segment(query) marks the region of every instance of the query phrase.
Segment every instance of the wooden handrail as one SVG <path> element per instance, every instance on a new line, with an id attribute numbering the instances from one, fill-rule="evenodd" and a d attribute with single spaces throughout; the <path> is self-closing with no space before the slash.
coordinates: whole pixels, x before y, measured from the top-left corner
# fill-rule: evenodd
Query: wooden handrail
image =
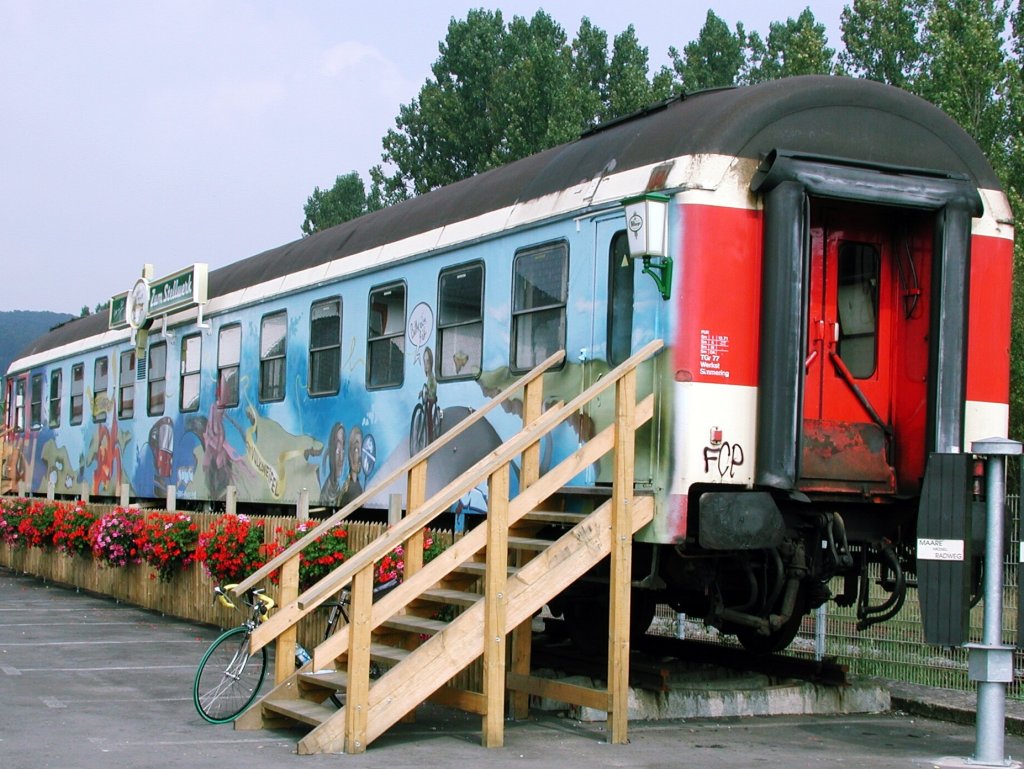
<path id="1" fill-rule="evenodd" d="M 457 424 L 374 484 L 334 514 L 323 521 L 307 534 L 280 553 L 251 575 L 232 588 L 235 595 L 239 596 L 265 578 L 337 524 L 362 507 L 364 503 L 372 498 L 398 478 L 406 474 L 417 465 L 423 462 L 518 391 L 564 360 L 566 354 L 563 350 L 555 353 L 502 391 L 482 407 Z"/>
<path id="2" fill-rule="evenodd" d="M 252 649 L 257 649 L 285 627 L 289 627 L 348 584 L 354 575 L 381 558 L 431 522 L 496 468 L 511 461 L 587 403 L 613 386 L 627 373 L 660 350 L 665 344 L 659 339 L 649 343 L 628 359 L 612 369 L 585 391 L 568 403 L 544 413 L 534 421 L 526 425 L 514 436 L 480 460 L 415 510 L 410 510 L 405 518 L 382 535 L 350 556 L 342 565 L 305 591 L 293 605 L 281 606 L 278 613 L 257 630 L 252 639 Z"/>
<path id="3" fill-rule="evenodd" d="M 344 586 L 355 572 L 381 558 L 407 539 L 412 533 L 425 527 L 489 475 L 491 470 L 513 459 L 588 402 L 613 386 L 624 375 L 663 347 L 663 341 L 659 339 L 650 343 L 624 362 L 610 371 L 587 390 L 568 403 L 544 413 L 535 421 L 526 425 L 514 436 L 480 460 L 428 500 L 417 511 L 409 511 L 405 518 L 373 542 L 357 551 L 337 569 L 326 576 L 299 596 L 298 605 L 303 610 L 311 604 L 317 605 Z"/>

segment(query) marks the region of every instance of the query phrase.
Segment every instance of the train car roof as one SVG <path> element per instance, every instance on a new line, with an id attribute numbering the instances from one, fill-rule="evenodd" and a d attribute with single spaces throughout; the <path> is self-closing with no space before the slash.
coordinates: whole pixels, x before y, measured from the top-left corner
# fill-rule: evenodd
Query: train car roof
<path id="1" fill-rule="evenodd" d="M 773 149 L 854 160 L 867 164 L 932 170 L 965 176 L 980 188 L 1002 189 L 995 173 L 973 139 L 937 107 L 905 91 L 868 80 L 845 77 L 805 76 L 738 88 L 716 89 L 685 95 L 598 127 L 573 141 L 212 271 L 209 276 L 210 299 L 302 270 L 565 189 L 601 174 L 612 164 L 616 173 L 672 158 L 709 154 L 759 159 Z M 67 322 L 36 340 L 19 358 L 52 349 L 105 332 L 108 318 L 101 313 Z"/>

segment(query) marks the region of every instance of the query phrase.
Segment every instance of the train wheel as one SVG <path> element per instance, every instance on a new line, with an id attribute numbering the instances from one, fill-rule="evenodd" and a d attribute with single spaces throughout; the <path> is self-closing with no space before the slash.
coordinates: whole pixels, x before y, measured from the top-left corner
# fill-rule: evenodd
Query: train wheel
<path id="1" fill-rule="evenodd" d="M 741 628 L 736 630 L 737 638 L 745 649 L 754 654 L 770 654 L 782 651 L 789 646 L 799 631 L 806 611 L 806 598 L 802 587 L 798 594 L 793 613 L 783 625 L 767 635 L 760 634 L 751 628 Z"/>

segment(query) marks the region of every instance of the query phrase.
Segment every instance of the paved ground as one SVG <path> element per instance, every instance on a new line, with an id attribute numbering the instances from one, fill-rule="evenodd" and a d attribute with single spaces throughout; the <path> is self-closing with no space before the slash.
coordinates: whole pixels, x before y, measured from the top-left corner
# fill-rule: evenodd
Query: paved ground
<path id="1" fill-rule="evenodd" d="M 418 769 L 435 766 L 584 768 L 611 767 L 800 767 L 847 766 L 865 769 L 935 765 L 940 756 L 969 757 L 974 751 L 974 728 L 899 712 L 874 716 L 786 717 L 632 723 L 629 746 L 608 746 L 603 726 L 539 714 L 527 722 L 507 723 L 505 748 L 487 750 L 479 746 L 479 719 L 429 707 L 420 709 L 417 724 L 399 726 L 360 756 L 296 756 L 294 732 L 236 732 L 229 726 L 210 726 L 197 715 L 191 702 L 191 684 L 197 662 L 217 631 L 161 616 L 106 599 L 48 585 L 0 567 L 0 769 L 142 769 L 146 768 L 275 769 L 330 766 Z M 905 695 L 913 703 L 932 701 L 941 714 L 946 693 L 927 692 Z M 1007 736 L 1006 751 L 1011 758 L 1024 757 L 1024 738 Z"/>

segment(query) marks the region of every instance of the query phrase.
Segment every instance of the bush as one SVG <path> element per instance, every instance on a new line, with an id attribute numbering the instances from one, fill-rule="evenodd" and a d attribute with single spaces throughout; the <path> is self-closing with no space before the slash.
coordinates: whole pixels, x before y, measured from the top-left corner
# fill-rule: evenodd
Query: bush
<path id="1" fill-rule="evenodd" d="M 263 521 L 251 521 L 247 516 L 226 514 L 214 521 L 208 530 L 199 535 L 195 559 L 202 562 L 208 573 L 221 584 L 238 582 L 259 568 L 265 555 Z"/>
<path id="2" fill-rule="evenodd" d="M 102 516 L 94 522 L 90 530 L 90 536 L 94 555 L 108 566 L 122 567 L 132 563 L 142 563 L 142 554 L 140 540 L 143 522 L 142 516 L 138 511 L 118 507 Z"/>
<path id="3" fill-rule="evenodd" d="M 90 536 L 90 531 L 97 519 L 96 513 L 78 503 L 71 505 L 61 504 L 55 512 L 53 542 L 57 549 L 68 555 L 92 555 L 93 545 Z"/>
<path id="4" fill-rule="evenodd" d="M 199 535 L 199 528 L 186 513 L 151 513 L 145 519 L 140 530 L 139 542 L 143 559 L 157 571 L 160 581 L 167 582 L 179 571 L 190 565 L 195 558 Z"/>

